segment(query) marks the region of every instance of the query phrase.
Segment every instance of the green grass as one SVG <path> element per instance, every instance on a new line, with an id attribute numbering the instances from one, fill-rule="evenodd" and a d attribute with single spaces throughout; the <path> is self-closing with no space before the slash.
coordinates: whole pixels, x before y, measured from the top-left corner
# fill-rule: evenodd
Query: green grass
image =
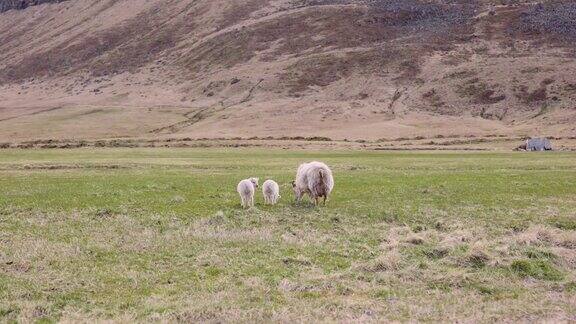
<path id="1" fill-rule="evenodd" d="M 330 152 L 218 149 L 84 149 L 76 150 L 2 150 L 0 154 L 0 321 L 83 321 L 109 319 L 119 321 L 287 321 L 411 320 L 431 321 L 557 320 L 574 318 L 576 239 L 576 155 L 572 153 L 399 153 L 336 151 Z M 311 204 L 295 205 L 289 184 L 299 163 L 315 159 L 328 163 L 334 170 L 336 187 L 327 207 L 314 208 Z M 252 176 L 275 179 L 281 185 L 282 197 L 278 206 L 264 206 L 260 191 L 254 209 L 242 211 L 235 187 L 239 180 Z"/>
<path id="2" fill-rule="evenodd" d="M 554 281 L 558 281 L 564 278 L 563 274 L 552 266 L 549 262 L 541 260 L 516 260 L 512 262 L 511 269 L 518 274 L 523 277 L 529 277 L 539 279 Z"/>

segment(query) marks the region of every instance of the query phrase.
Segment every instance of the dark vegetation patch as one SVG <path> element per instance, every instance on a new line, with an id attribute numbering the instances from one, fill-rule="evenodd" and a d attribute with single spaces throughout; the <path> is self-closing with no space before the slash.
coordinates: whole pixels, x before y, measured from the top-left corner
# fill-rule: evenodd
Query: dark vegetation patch
<path id="1" fill-rule="evenodd" d="M 401 82 L 415 80 L 421 71 L 420 67 L 420 63 L 421 63 L 419 58 L 411 58 L 413 59 L 408 59 L 401 62 L 398 67 L 398 71 L 399 75 L 394 80 L 401 83 Z"/>
<path id="2" fill-rule="evenodd" d="M 478 2 L 474 0 L 470 1 L 446 0 L 429 1 L 415 0 L 373 0 L 369 1 L 349 0 L 309 0 L 305 3 L 310 6 L 359 4 L 368 6 L 369 10 L 378 14 L 377 20 L 384 26 L 408 27 L 413 31 L 423 31 L 441 34 L 445 28 L 449 28 L 455 25 L 459 25 L 466 24 L 475 13 L 478 8 Z"/>
<path id="3" fill-rule="evenodd" d="M 450 73 L 446 74 L 444 77 L 444 79 L 459 79 L 472 78 L 476 76 L 477 74 L 477 72 L 473 70 L 460 70 L 462 71 L 457 71 Z"/>
<path id="4" fill-rule="evenodd" d="M 555 69 L 539 66 L 535 66 L 531 67 L 528 67 L 521 70 L 520 71 L 521 73 L 526 74 L 533 74 L 545 72 L 553 72 L 554 70 Z"/>
<path id="5" fill-rule="evenodd" d="M 46 3 L 57 3 L 66 1 L 68 0 L 0 0 L 0 13 L 10 10 L 14 9 L 16 10 L 20 10 L 28 8 L 29 6 L 33 6 Z"/>
<path id="6" fill-rule="evenodd" d="M 531 91 L 527 86 L 523 85 L 515 88 L 514 91 L 515 95 L 518 100 L 525 104 L 531 105 L 535 104 L 542 103 L 548 100 L 547 89 L 545 85 L 541 85 L 540 87 L 535 89 Z"/>
<path id="7" fill-rule="evenodd" d="M 488 105 L 497 103 L 502 101 L 506 99 L 506 96 L 504 94 L 500 94 L 493 88 L 497 88 L 497 86 L 491 86 L 481 81 L 477 78 L 475 78 L 470 80 L 459 86 L 457 92 L 460 96 L 470 98 L 473 103 L 480 104 Z"/>
<path id="8" fill-rule="evenodd" d="M 519 17 L 511 22 L 510 31 L 513 35 L 520 35 L 529 38 L 537 38 L 543 41 L 552 42 L 573 46 L 576 39 L 576 2 L 572 1 L 560 1 L 556 0 L 545 3 L 539 3 L 525 7 L 520 13 Z"/>
<path id="9" fill-rule="evenodd" d="M 435 109 L 438 113 L 441 109 L 441 108 L 446 106 L 445 102 L 437 91 L 438 90 L 434 89 L 434 88 L 422 94 L 422 98 Z"/>
<path id="10" fill-rule="evenodd" d="M 471 17 L 473 17 L 477 8 L 477 4 L 472 1 L 448 1 L 426 2 L 418 0 L 376 0 L 369 2 L 369 7 L 382 14 L 386 23 L 392 26 L 401 26 L 410 28 L 412 30 L 425 31 L 428 33 L 440 34 L 454 26 L 460 26 L 468 23 Z"/>

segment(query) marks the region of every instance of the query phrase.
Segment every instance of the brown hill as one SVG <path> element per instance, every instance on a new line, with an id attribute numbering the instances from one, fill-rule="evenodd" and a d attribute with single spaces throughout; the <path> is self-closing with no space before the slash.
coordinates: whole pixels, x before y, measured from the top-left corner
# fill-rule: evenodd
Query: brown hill
<path id="1" fill-rule="evenodd" d="M 141 0 L 77 0 L 35 5 L 43 1 L 0 1 L 5 12 L 0 13 L 0 142 L 55 138 L 174 137 L 327 136 L 333 138 L 376 139 L 386 137 L 450 135 L 576 135 L 576 5 L 573 1 L 453 0 Z"/>

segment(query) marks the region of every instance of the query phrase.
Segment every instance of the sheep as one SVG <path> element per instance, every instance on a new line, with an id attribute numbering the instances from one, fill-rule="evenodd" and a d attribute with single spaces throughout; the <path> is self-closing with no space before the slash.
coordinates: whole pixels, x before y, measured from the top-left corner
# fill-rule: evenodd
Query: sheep
<path id="1" fill-rule="evenodd" d="M 315 162 L 305 163 L 300 165 L 297 171 L 296 180 L 292 182 L 293 189 L 296 197 L 296 201 L 299 203 L 306 192 L 314 202 L 317 207 L 319 203 L 319 198 L 323 197 L 324 206 L 334 186 L 334 182 L 332 172 L 328 166 L 321 162 L 313 161 Z"/>
<path id="2" fill-rule="evenodd" d="M 237 190 L 240 196 L 241 200 L 242 207 L 245 208 L 254 207 L 254 198 L 255 188 L 258 188 L 258 178 L 251 178 L 240 181 L 237 187 Z"/>
<path id="3" fill-rule="evenodd" d="M 262 188 L 264 199 L 266 204 L 271 204 L 273 205 L 277 203 L 279 198 L 281 198 L 279 188 L 279 186 L 275 181 L 271 180 L 266 180 L 263 184 Z"/>

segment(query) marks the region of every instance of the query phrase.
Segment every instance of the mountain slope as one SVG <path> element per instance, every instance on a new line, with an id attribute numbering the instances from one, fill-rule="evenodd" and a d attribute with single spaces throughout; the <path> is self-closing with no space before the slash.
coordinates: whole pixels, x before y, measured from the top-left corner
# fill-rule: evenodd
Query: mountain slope
<path id="1" fill-rule="evenodd" d="M 45 4 L 0 13 L 0 137 L 2 141 L 48 138 L 179 137 L 321 136 L 372 139 L 385 137 L 449 135 L 536 134 L 560 136 L 576 134 L 576 66 L 574 41 L 576 37 L 576 4 L 569 1 L 549 1 L 538 4 L 525 1 L 391 0 L 354 1 L 334 0 L 244 0 L 240 1 L 210 0 L 161 1 L 157 0 L 71 0 L 59 3 Z"/>

